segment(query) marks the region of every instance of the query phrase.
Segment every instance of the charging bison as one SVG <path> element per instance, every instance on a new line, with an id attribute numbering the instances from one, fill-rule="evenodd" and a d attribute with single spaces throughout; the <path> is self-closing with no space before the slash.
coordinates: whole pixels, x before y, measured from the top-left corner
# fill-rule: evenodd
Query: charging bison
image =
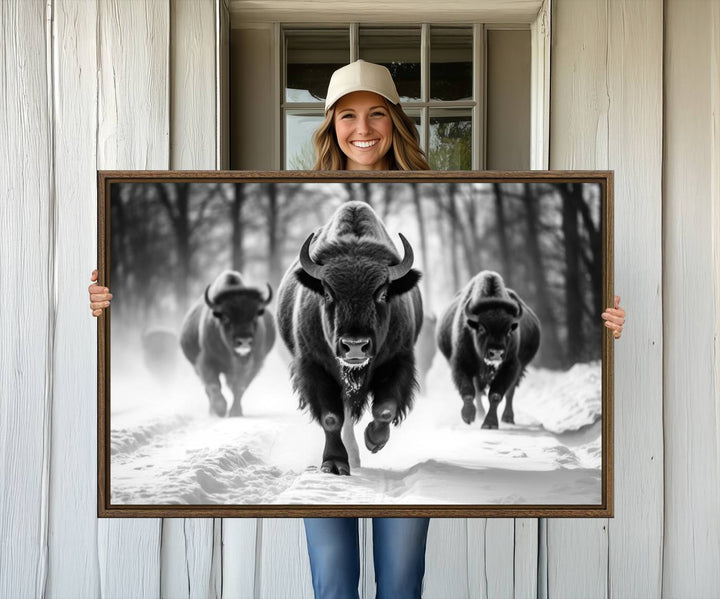
<path id="1" fill-rule="evenodd" d="M 476 412 L 474 401 L 476 394 L 478 407 L 482 410 L 480 399 L 482 393 L 488 384 L 489 409 L 481 428 L 498 429 L 497 406 L 505 396 L 506 402 L 502 417 L 502 422 L 515 423 L 512 402 L 515 390 L 527 366 L 538 350 L 541 332 L 539 320 L 530 307 L 513 291 L 505 287 L 503 280 L 497 272 L 483 271 L 478 274 L 458 293 L 442 316 L 438 332 L 438 346 L 449 362 L 454 382 L 463 400 L 462 419 L 469 424 L 475 420 Z"/>
<path id="2" fill-rule="evenodd" d="M 244 392 L 262 367 L 264 360 L 274 344 L 276 333 L 272 315 L 267 307 L 272 297 L 272 289 L 268 283 L 266 295 L 259 289 L 245 286 L 242 276 L 238 271 L 226 271 L 221 273 L 189 310 L 183 321 L 180 343 L 185 356 L 193 365 L 205 388 L 210 404 L 210 410 L 219 416 L 226 416 L 227 404 L 221 390 L 220 374 L 224 375 L 233 395 L 233 402 L 229 416 L 242 416 L 241 400 Z"/>
<path id="3" fill-rule="evenodd" d="M 422 324 L 423 314 L 418 282 L 421 274 L 412 268 L 413 252 L 409 242 L 400 234 L 405 256 L 401 260 L 384 225 L 369 205 L 361 202 L 348 202 L 340 207 L 326 224 L 306 240 L 295 263 L 286 272 L 278 290 L 278 323 L 280 334 L 292 355 L 291 376 L 302 409 L 308 405 L 312 417 L 320 423 L 326 438 L 321 467 L 322 471 L 335 474 L 349 474 L 348 453 L 340 435 L 346 416 L 354 423 L 359 419 L 371 394 L 373 419 L 365 429 L 365 444 L 373 453 L 382 449 L 389 439 L 391 423 L 397 424 L 411 407 L 416 384 L 416 375 L 413 348 Z"/>

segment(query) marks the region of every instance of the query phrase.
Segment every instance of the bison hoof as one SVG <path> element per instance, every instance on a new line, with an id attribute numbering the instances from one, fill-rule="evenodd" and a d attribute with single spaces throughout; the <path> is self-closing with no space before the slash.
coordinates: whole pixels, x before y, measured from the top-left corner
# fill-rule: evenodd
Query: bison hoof
<path id="1" fill-rule="evenodd" d="M 378 424 L 376 421 L 372 421 L 367 426 L 364 433 L 365 445 L 372 453 L 376 453 L 384 448 L 389 438 L 390 433 L 390 429 L 387 423 Z"/>
<path id="2" fill-rule="evenodd" d="M 210 412 L 218 416 L 223 417 L 226 415 L 227 407 L 227 402 L 222 398 L 217 398 L 210 401 Z"/>
<path id="3" fill-rule="evenodd" d="M 328 473 L 338 475 L 350 475 L 350 467 L 346 461 L 329 459 L 324 461 L 321 466 L 321 472 Z"/>
<path id="4" fill-rule="evenodd" d="M 483 430 L 484 429 L 498 429 L 498 423 L 496 418 L 492 419 L 486 418 L 482 425 Z"/>
<path id="5" fill-rule="evenodd" d="M 514 421 L 514 414 L 503 413 L 502 418 L 502 422 L 504 422 L 510 424 L 515 424 Z"/>
<path id="6" fill-rule="evenodd" d="M 243 412 L 242 407 L 238 404 L 234 404 L 231 409 L 229 413 L 230 418 L 231 417 L 241 417 L 243 416 Z"/>
<path id="7" fill-rule="evenodd" d="M 469 425 L 473 423 L 476 417 L 476 406 L 471 402 L 465 402 L 461 411 L 461 415 L 464 422 Z"/>

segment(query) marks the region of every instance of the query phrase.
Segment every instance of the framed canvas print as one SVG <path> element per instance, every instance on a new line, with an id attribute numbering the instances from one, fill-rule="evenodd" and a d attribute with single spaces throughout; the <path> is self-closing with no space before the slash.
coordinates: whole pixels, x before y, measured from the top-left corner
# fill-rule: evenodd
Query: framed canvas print
<path id="1" fill-rule="evenodd" d="M 599 315 L 612 303 L 612 172 L 113 172 L 98 172 L 100 284 L 110 287 L 115 299 L 99 320 L 98 493 L 99 516 L 279 516 L 500 516 L 505 517 L 612 516 L 612 343 Z"/>

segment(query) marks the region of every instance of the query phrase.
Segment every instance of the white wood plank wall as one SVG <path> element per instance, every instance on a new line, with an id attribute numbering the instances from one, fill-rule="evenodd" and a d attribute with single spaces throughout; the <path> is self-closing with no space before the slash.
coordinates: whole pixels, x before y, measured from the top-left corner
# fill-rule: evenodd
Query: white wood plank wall
<path id="1" fill-rule="evenodd" d="M 6 0 L 0 3 L 2 77 L 0 81 L 0 398 L 0 597 L 189 597 L 310 597 L 312 593 L 302 521 L 295 519 L 148 519 L 96 520 L 95 324 L 86 305 L 87 278 L 95 263 L 95 170 L 99 168 L 216 168 L 226 157 L 226 83 L 217 79 L 225 67 L 228 13 L 226 0 Z M 552 0 L 550 167 L 615 169 L 615 286 L 631 316 L 622 341 L 615 346 L 615 518 L 610 520 L 458 519 L 430 522 L 425 597 L 720 597 L 720 397 L 720 3 L 702 0 Z M 369 530 L 364 534 L 363 596 L 371 597 L 374 589 Z"/>
<path id="2" fill-rule="evenodd" d="M 668 597 L 718 597 L 720 586 L 720 389 L 718 385 L 720 358 L 718 351 L 720 312 L 718 247 L 720 240 L 718 212 L 720 202 L 719 171 L 720 151 L 720 7 L 717 2 L 671 0 L 666 3 L 666 51 L 665 170 L 663 215 L 665 236 L 664 257 L 665 413 L 665 540 L 663 560 L 663 590 Z"/>

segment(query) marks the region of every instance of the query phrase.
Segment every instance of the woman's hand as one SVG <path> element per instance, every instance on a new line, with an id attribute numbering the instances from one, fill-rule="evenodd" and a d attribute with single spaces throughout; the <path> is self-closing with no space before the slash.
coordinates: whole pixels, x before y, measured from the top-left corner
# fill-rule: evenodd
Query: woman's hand
<path id="1" fill-rule="evenodd" d="M 619 339 L 621 336 L 626 314 L 624 309 L 620 308 L 619 304 L 620 300 L 620 296 L 614 296 L 614 308 L 609 308 L 604 311 L 601 316 L 605 320 L 604 325 L 612 331 L 615 339 Z"/>
<path id="2" fill-rule="evenodd" d="M 93 282 L 88 289 L 90 296 L 90 306 L 92 311 L 92 315 L 96 317 L 102 313 L 103 309 L 109 306 L 112 295 L 107 287 L 103 287 Z M 91 281 L 96 282 L 98 278 L 98 270 L 93 270 L 91 277 Z"/>

